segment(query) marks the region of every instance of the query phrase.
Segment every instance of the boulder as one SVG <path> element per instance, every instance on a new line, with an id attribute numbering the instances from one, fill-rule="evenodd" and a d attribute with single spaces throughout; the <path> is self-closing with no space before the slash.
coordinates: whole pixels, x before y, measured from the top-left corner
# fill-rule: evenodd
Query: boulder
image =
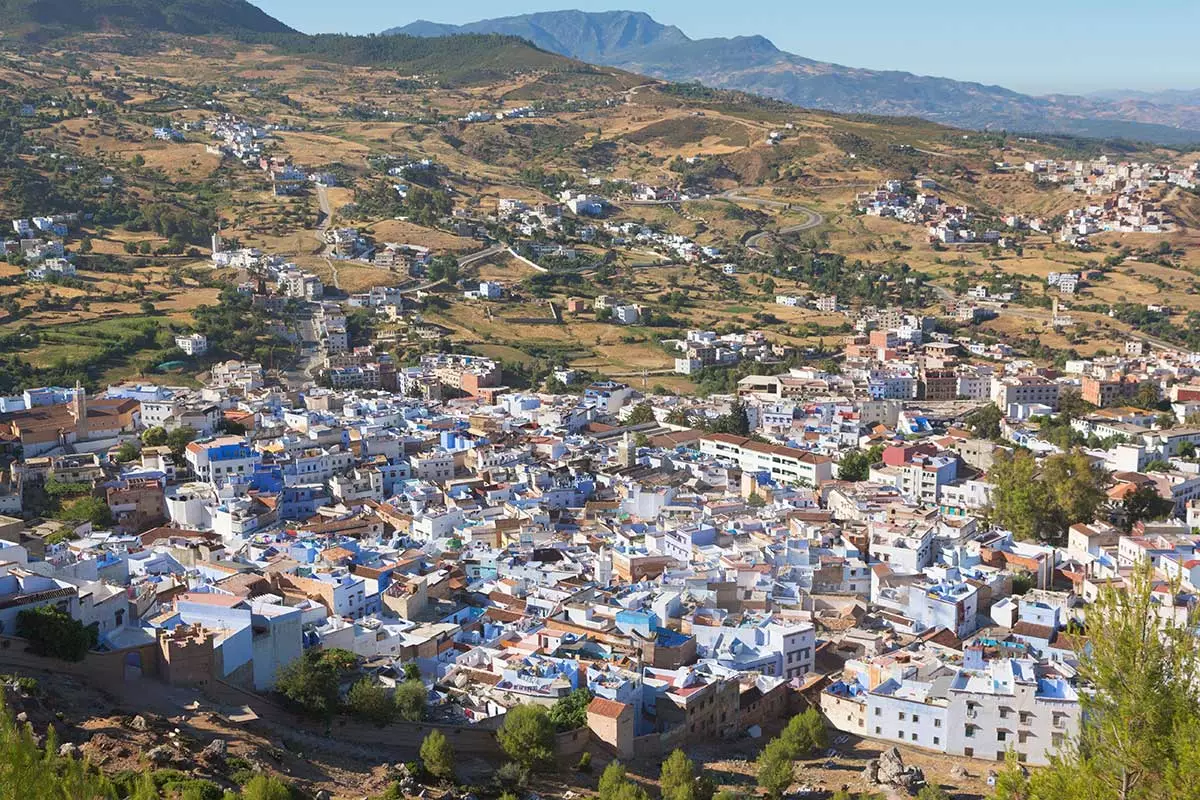
<path id="1" fill-rule="evenodd" d="M 227 744 L 225 740 L 221 739 L 215 739 L 203 749 L 201 754 L 204 759 L 223 761 L 227 755 Z"/>
<path id="2" fill-rule="evenodd" d="M 76 758 L 79 754 L 79 747 L 75 744 L 70 742 L 61 744 L 58 751 L 58 755 L 63 758 Z"/>
<path id="3" fill-rule="evenodd" d="M 150 763 L 156 766 L 164 766 L 172 763 L 175 759 L 175 753 L 173 749 L 166 745 L 160 745 L 153 748 L 145 754 Z"/>
<path id="4" fill-rule="evenodd" d="M 136 715 L 129 721 L 129 727 L 136 731 L 144 732 L 149 730 L 149 724 L 144 716 L 140 715 Z"/>
<path id="5" fill-rule="evenodd" d="M 958 780 L 968 779 L 970 775 L 967 769 L 960 764 L 954 764 L 950 770 L 950 775 Z"/>
<path id="6" fill-rule="evenodd" d="M 882 753 L 877 761 L 877 765 L 875 769 L 874 782 L 898 788 L 914 793 L 925 785 L 925 777 L 923 771 L 914 765 L 905 765 L 902 756 L 897 748 L 893 747 Z M 870 778 L 870 773 L 865 773 Z"/>

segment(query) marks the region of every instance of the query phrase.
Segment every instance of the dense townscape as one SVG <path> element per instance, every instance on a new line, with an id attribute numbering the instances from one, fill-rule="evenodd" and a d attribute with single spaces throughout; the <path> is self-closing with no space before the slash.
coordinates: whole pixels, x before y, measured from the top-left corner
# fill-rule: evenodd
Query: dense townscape
<path id="1" fill-rule="evenodd" d="M 1200 655 L 1195 645 L 1200 565 L 1200 159 L 1186 148 L 1030 136 L 808 111 L 769 99 L 588 66 L 506 35 L 303 36 L 244 2 L 216 4 L 217 28 L 177 1 L 143 43 L 117 36 L 112 21 L 151 12 L 134 0 L 82 29 L 11 11 L 29 37 L 0 44 L 0 800 L 301 800 L 441 798 L 932 800 L 1194 800 L 1200 764 Z M 76 35 L 66 56 L 35 38 Z"/>

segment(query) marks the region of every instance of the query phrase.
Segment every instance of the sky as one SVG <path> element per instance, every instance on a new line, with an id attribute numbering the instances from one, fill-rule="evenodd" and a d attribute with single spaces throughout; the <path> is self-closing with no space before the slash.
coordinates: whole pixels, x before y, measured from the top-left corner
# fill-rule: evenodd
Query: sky
<path id="1" fill-rule="evenodd" d="M 872 69 L 891 69 L 998 85 L 1034 94 L 1057 92 L 1083 93 L 1108 89 L 1200 89 L 1200 53 L 1195 34 L 1200 28 L 1200 0 L 1088 0 L 1010 0 L 1005 3 L 963 2 L 915 3 L 892 0 L 824 1 L 802 0 L 758 0 L 749 4 L 724 0 L 616 0 L 458 0 L 450 4 L 402 0 L 251 0 L 273 16 L 307 33 L 333 32 L 370 33 L 422 19 L 456 24 L 516 14 L 572 8 L 588 11 L 627 9 L 645 11 L 661 23 L 676 25 L 692 38 L 759 34 L 768 37 L 780 48 L 813 59 Z"/>

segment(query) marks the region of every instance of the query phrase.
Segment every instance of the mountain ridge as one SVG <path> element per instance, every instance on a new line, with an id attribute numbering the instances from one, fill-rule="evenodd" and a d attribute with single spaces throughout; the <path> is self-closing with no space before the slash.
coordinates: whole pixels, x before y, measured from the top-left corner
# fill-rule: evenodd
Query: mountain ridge
<path id="1" fill-rule="evenodd" d="M 243 33 L 267 34 L 296 33 L 293 29 L 246 0 L 0 0 L 0 19 L 4 19 L 6 29 L 22 35 L 46 37 L 61 33 L 119 29 L 147 30 L 192 35 Z"/>
<path id="2" fill-rule="evenodd" d="M 1140 138 L 1163 144 L 1179 145 L 1200 142 L 1200 108 L 1162 105 L 1152 98 L 1080 96 L 1061 94 L 1037 98 L 999 86 L 895 70 L 881 71 L 821 62 L 781 50 L 764 36 L 694 39 L 640 11 L 587 12 L 571 10 L 533 13 L 453 25 L 424 20 L 382 31 L 382 35 L 443 36 L 467 33 L 500 33 L 522 37 L 540 48 L 583 61 L 616 67 L 671 81 L 696 81 L 714 88 L 747 91 L 807 107 L 846 113 L 915 116 L 959 127 L 1107 137 Z"/>

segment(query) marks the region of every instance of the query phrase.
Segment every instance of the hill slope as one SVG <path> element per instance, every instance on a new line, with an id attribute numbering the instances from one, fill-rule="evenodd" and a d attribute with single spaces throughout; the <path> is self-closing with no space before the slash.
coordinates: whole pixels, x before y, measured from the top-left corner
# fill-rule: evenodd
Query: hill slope
<path id="1" fill-rule="evenodd" d="M 6 30 L 27 33 L 46 34 L 98 30 L 149 30 L 194 35 L 222 33 L 291 33 L 291 28 L 245 0 L 0 0 L 0 15 Z"/>
<path id="2" fill-rule="evenodd" d="M 676 27 L 663 25 L 642 12 L 620 11 L 596 13 L 560 11 L 486 20 L 459 26 L 421 21 L 383 32 L 429 37 L 463 33 L 501 33 L 519 36 L 556 53 L 676 81 L 699 81 L 709 86 L 749 91 L 804 106 L 841 112 L 917 116 L 955 126 L 1137 138 L 1168 144 L 1200 142 L 1200 111 L 1145 102 L 1134 105 L 1074 96 L 1030 97 L 1001 87 L 895 71 L 866 70 L 816 61 L 780 50 L 763 36 L 691 40 Z"/>

